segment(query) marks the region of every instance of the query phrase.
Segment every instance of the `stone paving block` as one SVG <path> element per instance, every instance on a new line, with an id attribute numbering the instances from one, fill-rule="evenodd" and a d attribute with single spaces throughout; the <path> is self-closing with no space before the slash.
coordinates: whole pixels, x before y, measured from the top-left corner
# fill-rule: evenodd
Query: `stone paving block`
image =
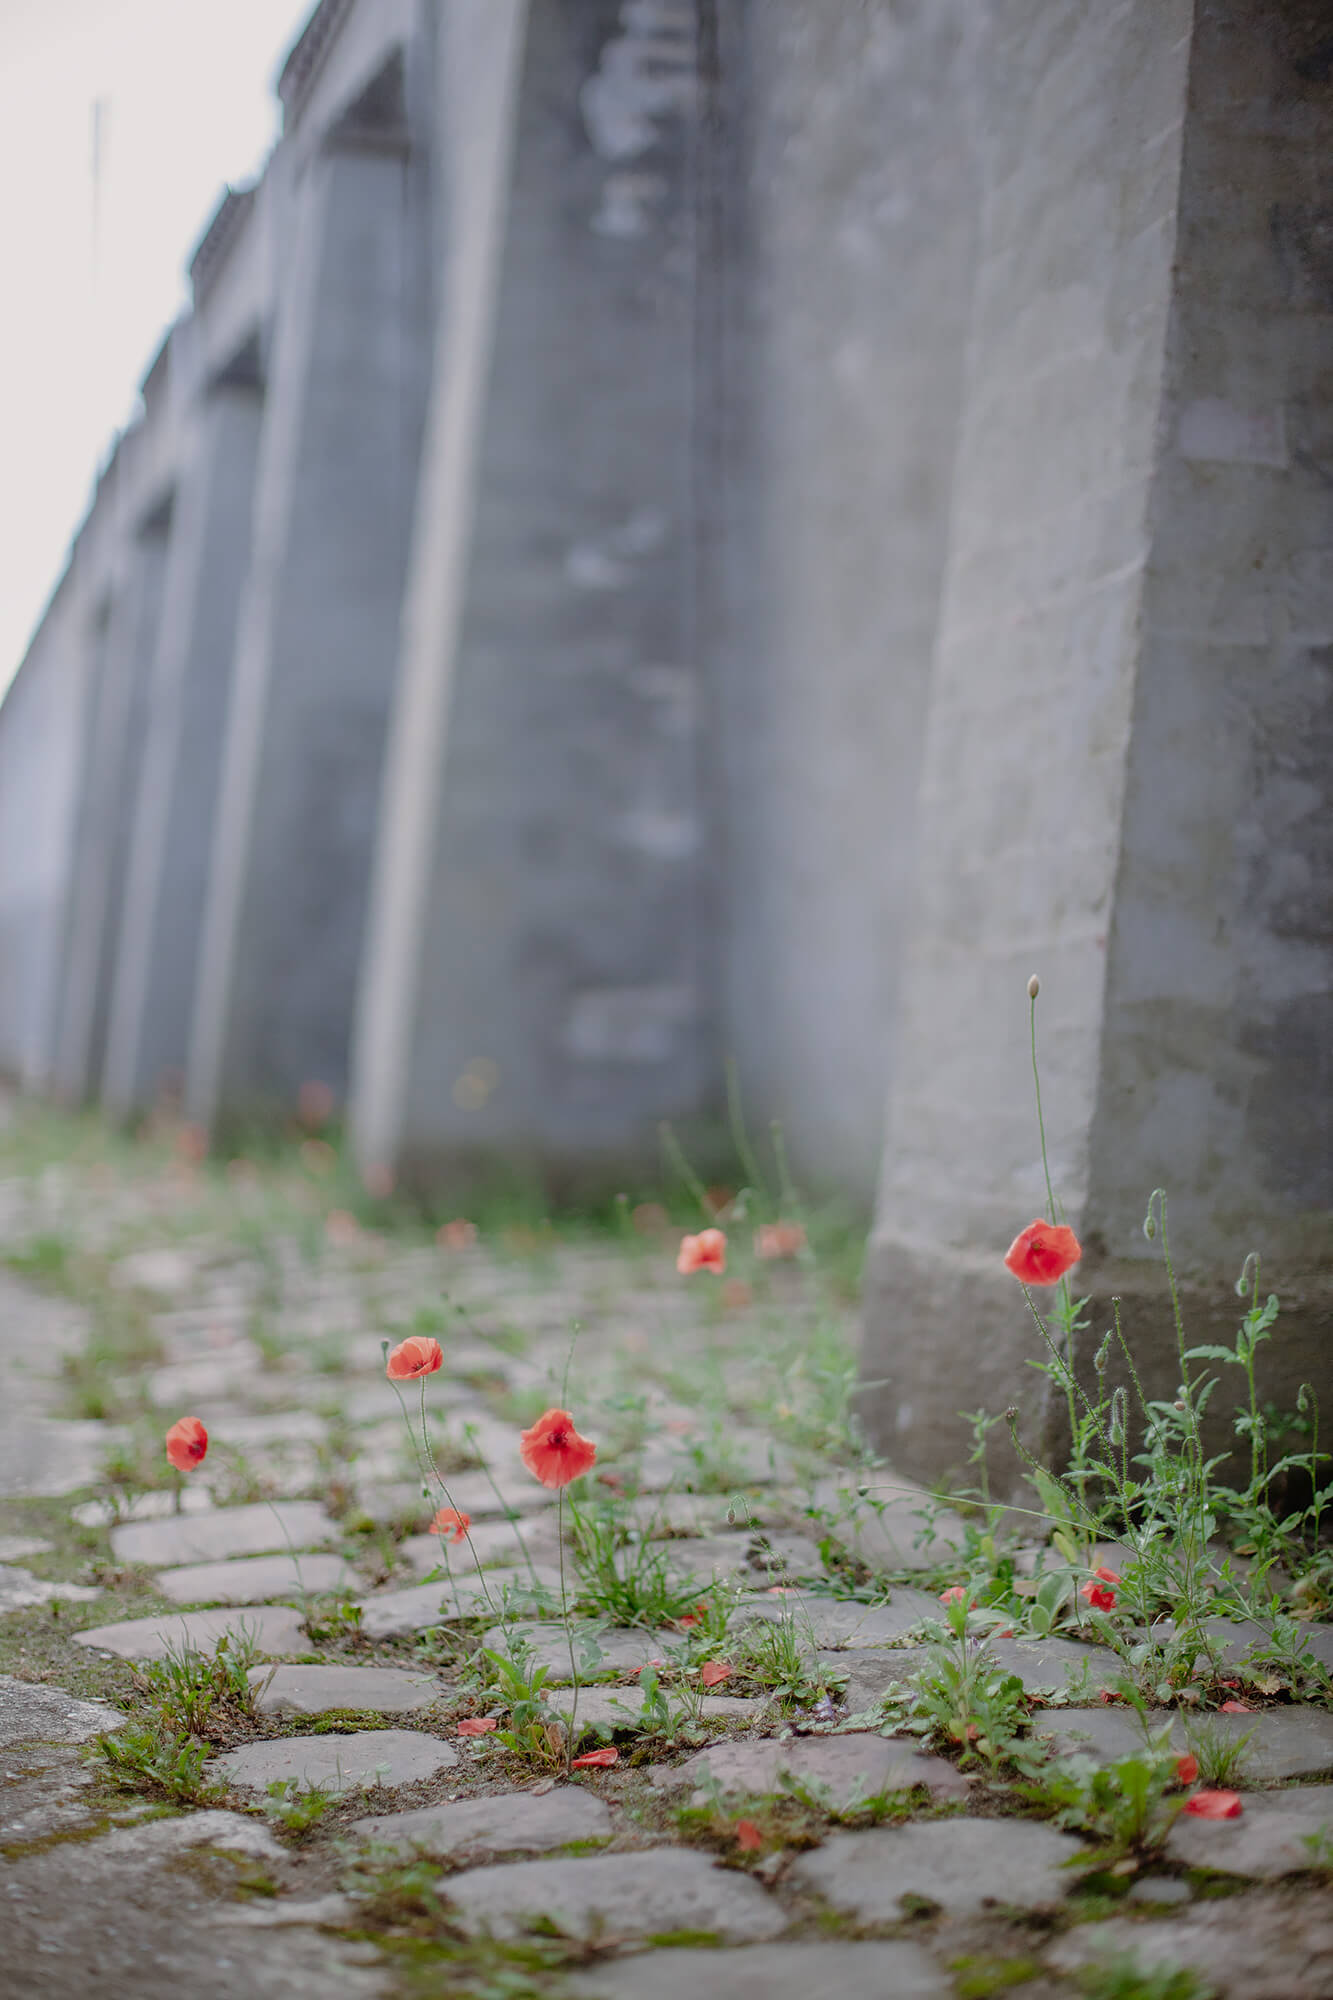
<path id="1" fill-rule="evenodd" d="M 82 1743 L 105 1731 L 116 1730 L 126 1719 L 115 1709 L 102 1703 L 78 1699 L 60 1688 L 0 1675 L 0 1748 L 27 1742 Z"/>
<path id="2" fill-rule="evenodd" d="M 489 1930 L 499 1937 L 521 1936 L 531 1919 L 549 1918 L 567 1935 L 610 1943 L 689 1931 L 713 1935 L 720 1941 L 755 1941 L 775 1936 L 787 1924 L 784 1912 L 755 1882 L 735 1871 L 718 1868 L 698 1850 L 661 1847 L 601 1857 L 551 1860 L 482 1867 L 446 1877 L 437 1888 L 450 1901 L 463 1928 L 474 1934 Z"/>
<path id="3" fill-rule="evenodd" d="M 29 1557 L 48 1553 L 54 1545 L 48 1541 L 40 1538 L 17 1535 L 0 1535 L 0 1564 L 18 1563 Z"/>
<path id="4" fill-rule="evenodd" d="M 530 1610 L 534 1603 L 533 1583 L 528 1569 L 486 1570 L 484 1586 L 474 1570 L 462 1571 L 456 1562 L 451 1579 L 440 1578 L 434 1583 L 378 1592 L 365 1599 L 361 1629 L 371 1638 L 405 1636 L 445 1623 L 498 1612 L 506 1600 L 518 1610 Z M 538 1591 L 559 1594 L 559 1569 L 536 1568 Z"/>
<path id="5" fill-rule="evenodd" d="M 280 1716 L 316 1716 L 331 1713 L 357 1711 L 386 1714 L 411 1713 L 431 1707 L 447 1693 L 436 1677 L 388 1667 L 337 1664 L 321 1665 L 259 1666 L 250 1670 L 249 1681 L 256 1690 L 255 1706 L 258 1713 Z"/>
<path id="6" fill-rule="evenodd" d="M 295 1778 L 302 1788 L 323 1787 L 336 1792 L 380 1786 L 392 1789 L 423 1780 L 459 1763 L 456 1748 L 438 1738 L 414 1730 L 386 1729 L 277 1739 L 247 1744 L 214 1758 L 206 1768 L 213 1778 L 237 1790 L 262 1795 L 270 1782 Z"/>
<path id="7" fill-rule="evenodd" d="M 680 1645 L 680 1635 L 670 1631 L 646 1632 L 636 1628 L 608 1628 L 576 1623 L 573 1629 L 575 1653 L 580 1679 L 605 1679 L 632 1672 L 653 1661 L 669 1658 L 670 1649 Z M 549 1684 L 570 1684 L 569 1652 L 564 1627 L 556 1624 L 528 1623 L 510 1627 L 511 1636 L 527 1641 L 533 1648 L 532 1665 L 547 1667 Z M 486 1649 L 506 1653 L 510 1640 L 503 1627 L 495 1626 L 485 1633 L 480 1644 Z"/>
<path id="8" fill-rule="evenodd" d="M 105 1814 L 105 1803 L 97 1802 L 95 1774 L 81 1762 L 81 1751 L 72 1745 L 49 1745 L 38 1749 L 28 1745 L 0 1763 L 0 1847 L 15 1849 L 48 1841 L 51 1836 L 82 1830 Z"/>
<path id="9" fill-rule="evenodd" d="M 96 1500 L 78 1503 L 71 1510 L 71 1518 L 80 1526 L 113 1528 L 122 1523 L 163 1520 L 178 1515 L 193 1515 L 211 1511 L 214 1505 L 213 1495 L 206 1481 L 206 1474 L 197 1474 L 179 1494 L 179 1510 L 176 1505 L 177 1495 L 174 1491 L 162 1490 L 139 1494 L 120 1504 L 109 1500 Z"/>
<path id="10" fill-rule="evenodd" d="M 1312 1707 L 1294 1706 L 1245 1714 L 1202 1713 L 1187 1717 L 1174 1711 L 1149 1712 L 1149 1727 L 1155 1734 L 1168 1727 L 1171 1750 L 1181 1754 L 1204 1739 L 1231 1742 L 1250 1738 L 1234 1775 L 1242 1782 L 1254 1784 L 1318 1775 L 1333 1769 L 1333 1714 Z M 1122 1708 L 1059 1710 L 1033 1719 L 1030 1735 L 1048 1740 L 1061 1752 L 1080 1752 L 1110 1761 L 1142 1749 L 1145 1737 L 1135 1714 Z"/>
<path id="11" fill-rule="evenodd" d="M 119 1562 L 161 1566 L 211 1562 L 272 1552 L 316 1547 L 339 1539 L 339 1526 L 315 1501 L 286 1501 L 214 1509 L 197 1514 L 129 1522 L 111 1529 L 111 1550 Z"/>
<path id="12" fill-rule="evenodd" d="M 162 1659 L 171 1651 L 186 1648 L 211 1652 L 224 1632 L 251 1639 L 262 1653 L 269 1656 L 308 1652 L 312 1644 L 302 1628 L 299 1612 L 288 1607 L 252 1604 L 225 1609 L 219 1608 L 120 1622 L 70 1635 L 76 1644 L 129 1659 Z"/>
<path id="13" fill-rule="evenodd" d="M 1240 1666 L 1254 1649 L 1261 1649 L 1270 1642 L 1270 1636 L 1260 1624 L 1251 1620 L 1232 1620 L 1217 1616 L 1204 1621 L 1203 1629 L 1213 1643 L 1219 1663 L 1224 1666 Z M 1300 1631 L 1300 1644 L 1324 1667 L 1333 1669 L 1333 1622 L 1304 1624 Z M 1164 1636 L 1171 1634 L 1173 1621 L 1163 1620 L 1160 1629 Z"/>
<path id="14" fill-rule="evenodd" d="M 154 1369 L 147 1378 L 148 1399 L 158 1409 L 178 1407 L 188 1410 L 247 1394 L 252 1381 L 260 1377 L 265 1363 L 260 1350 L 248 1341 L 236 1341 L 219 1353 L 203 1353 Z"/>
<path id="15" fill-rule="evenodd" d="M 199 1258 L 184 1251 L 170 1248 L 144 1248 L 122 1257 L 110 1268 L 109 1281 L 115 1289 L 144 1291 L 166 1298 L 175 1298 L 192 1289 L 199 1280 L 200 1267 Z"/>
<path id="16" fill-rule="evenodd" d="M 882 1648 L 863 1647 L 844 1650 L 820 1648 L 812 1656 L 813 1663 L 844 1683 L 841 1700 L 847 1713 L 874 1712 L 889 1688 L 906 1682 L 927 1662 L 928 1654 L 924 1647 Z"/>
<path id="17" fill-rule="evenodd" d="M 58 1498 L 99 1482 L 109 1451 L 129 1445 L 128 1429 L 98 1420 L 55 1419 L 24 1414 L 22 1422 L 0 1418 L 0 1496 L 15 1495 L 27 1498 Z"/>
<path id="18" fill-rule="evenodd" d="M 854 1474 L 832 1474 L 816 1481 L 811 1497 L 818 1532 L 827 1533 L 876 1571 L 890 1573 L 931 1568 L 964 1542 L 963 1523 L 915 1484 L 880 1472 L 867 1481 Z"/>
<path id="19" fill-rule="evenodd" d="M 878 1646 L 903 1637 L 925 1618 L 939 1613 L 937 1601 L 920 1592 L 899 1588 L 887 1605 L 874 1606 L 808 1592 L 760 1596 L 745 1601 L 734 1616 L 738 1626 L 761 1619 L 774 1624 L 790 1619 L 801 1643 L 815 1649 L 852 1649 L 865 1646 Z"/>
<path id="20" fill-rule="evenodd" d="M 354 1569 L 341 1556 L 317 1553 L 292 1555 L 286 1553 L 191 1565 L 162 1570 L 155 1581 L 162 1594 L 182 1604 L 259 1602 L 279 1597 L 330 1592 L 358 1594 L 365 1588 Z"/>
<path id="21" fill-rule="evenodd" d="M 178 1817 L 155 1819 L 142 1825 L 118 1829 L 105 1837 L 107 1852 L 153 1857 L 206 1846 L 260 1860 L 282 1861 L 288 1853 L 265 1824 L 245 1814 L 210 1808 Z"/>
<path id="22" fill-rule="evenodd" d="M 209 1419 L 206 1411 L 211 1441 L 236 1447 L 248 1453 L 256 1447 L 271 1445 L 288 1448 L 301 1444 L 317 1445 L 324 1441 L 327 1431 L 327 1422 L 312 1410 L 295 1409 L 261 1414 L 220 1411 Z"/>
<path id="23" fill-rule="evenodd" d="M 1181 1814 L 1169 1835 L 1166 1850 L 1167 1857 L 1186 1866 L 1206 1868 L 1229 1874 L 1269 1879 L 1312 1868 L 1316 1863 L 1305 1839 L 1327 1835 L 1326 1853 L 1333 1858 L 1333 1785 L 1317 1785 L 1272 1792 L 1242 1794 L 1242 1816 L 1233 1820 L 1210 1821 Z"/>
<path id="24" fill-rule="evenodd" d="M 1208 1899 L 1164 1918 L 1143 1922 L 1120 1918 L 1076 1927 L 1049 1945 L 1044 1958 L 1058 1972 L 1076 1972 L 1090 1966 L 1100 1970 L 1119 1957 L 1131 1958 L 1143 1975 L 1190 1969 L 1199 1976 L 1209 1992 L 1226 1996 L 1226 2000 L 1321 2000 L 1333 1991 L 1333 1913 L 1327 1893 L 1293 1897 L 1291 1893 L 1257 1890 L 1220 1899 Z"/>
<path id="25" fill-rule="evenodd" d="M 576 1975 L 579 2000 L 681 2000 L 682 1994 L 693 1993 L 705 2000 L 953 2000 L 955 1989 L 950 1977 L 935 1966 L 919 1946 L 906 1941 L 874 1942 L 843 1941 L 822 1943 L 790 1942 L 725 1950 L 665 1949 L 582 1970 Z"/>
<path id="26" fill-rule="evenodd" d="M 315 1897 L 285 1896 L 226 1907 L 217 1912 L 215 1922 L 221 1927 L 267 1930 L 293 1926 L 316 1926 L 345 1927 L 356 1920 L 356 1904 L 352 1899 L 334 1891 Z"/>
<path id="27" fill-rule="evenodd" d="M 0 1564 L 0 1615 L 10 1612 L 57 1600 L 74 1601 L 89 1601 L 101 1594 L 97 1588 L 40 1580 L 24 1568 Z"/>
<path id="28" fill-rule="evenodd" d="M 578 1728 L 618 1729 L 627 1730 L 636 1728 L 645 1697 L 639 1686 L 580 1688 L 577 1715 Z M 724 1695 L 704 1695 L 699 1699 L 698 1708 L 702 1720 L 758 1721 L 768 1707 L 766 1700 Z M 551 1706 L 568 1718 L 571 1702 L 567 1693 Z M 678 1697 L 669 1689 L 666 1696 L 673 1709 L 678 1705 Z"/>
<path id="29" fill-rule="evenodd" d="M 973 1913 L 990 1904 L 1023 1908 L 1058 1907 L 1075 1880 L 1061 1865 L 1080 1852 L 1080 1841 L 1045 1825 L 1011 1819 L 986 1820 L 954 1819 L 834 1835 L 823 1847 L 799 1857 L 791 1871 L 793 1880 L 864 1923 L 891 1923 L 901 1919 L 903 1896 L 921 1897 L 954 1914 Z"/>
<path id="30" fill-rule="evenodd" d="M 456 1572 L 473 1573 L 474 1562 L 508 1569 L 525 1565 L 524 1548 L 534 1564 L 544 1569 L 558 1564 L 559 1547 L 553 1517 L 547 1516 L 520 1526 L 521 1544 L 512 1523 L 504 1518 L 472 1523 L 467 1542 L 449 1545 L 449 1555 Z M 405 1538 L 397 1547 L 397 1555 L 418 1574 L 425 1574 L 440 1565 L 441 1538 L 428 1532 Z"/>
<path id="31" fill-rule="evenodd" d="M 777 1789 L 784 1772 L 799 1782 L 827 1786 L 840 1804 L 853 1797 L 924 1786 L 937 1798 L 966 1798 L 970 1792 L 965 1778 L 947 1760 L 918 1750 L 916 1739 L 885 1738 L 877 1733 L 855 1732 L 844 1735 L 793 1737 L 784 1742 L 752 1739 L 728 1740 L 702 1750 L 679 1765 L 653 1767 L 650 1780 L 661 1790 L 700 1786 L 710 1778 L 729 1792 L 768 1793 Z"/>
<path id="32" fill-rule="evenodd" d="M 497 1854 L 544 1851 L 576 1841 L 609 1839 L 615 1829 L 611 1809 L 603 1799 L 579 1786 L 563 1785 L 545 1794 L 511 1792 L 492 1797 L 464 1799 L 395 1814 L 373 1816 L 354 1822 L 352 1832 L 368 1840 L 409 1849 L 418 1847 L 443 1858 L 481 1858 Z"/>
<path id="33" fill-rule="evenodd" d="M 1126 1671 L 1115 1653 L 1105 1648 L 1084 1645 L 1057 1637 L 1040 1638 L 997 1638 L 990 1642 L 990 1651 L 997 1664 L 1020 1678 L 1026 1690 L 1051 1689 L 1061 1694 L 1068 1689 L 1082 1692 L 1090 1702 L 1102 1687 L 1114 1688 L 1126 1677 Z"/>

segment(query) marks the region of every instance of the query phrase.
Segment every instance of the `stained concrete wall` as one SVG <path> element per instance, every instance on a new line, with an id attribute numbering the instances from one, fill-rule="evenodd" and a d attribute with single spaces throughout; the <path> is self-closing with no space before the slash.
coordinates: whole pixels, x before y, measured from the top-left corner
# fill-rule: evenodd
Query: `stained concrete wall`
<path id="1" fill-rule="evenodd" d="M 239 606 L 250 559 L 254 488 L 263 396 L 243 351 L 243 361 L 200 391 L 182 459 L 158 640 L 147 704 L 143 766 L 125 894 L 102 1095 L 109 1110 L 124 1115 L 183 1087 L 193 1009 Z"/>
<path id="2" fill-rule="evenodd" d="M 1007 1239 L 1045 1205 L 1027 1049 L 1026 976 L 1040 970 L 1044 1099 L 1059 1197 L 1084 1240 L 1094 1346 L 1119 1294 L 1148 1392 L 1172 1394 L 1178 1367 L 1163 1278 L 1140 1228 L 1150 1189 L 1167 1186 L 1195 1339 L 1226 1335 L 1238 1310 L 1228 1280 L 1252 1246 L 1296 1295 L 1269 1389 L 1291 1400 L 1301 1378 L 1328 1385 L 1326 1249 L 1317 1243 L 1331 1153 L 1318 1080 L 1328 1058 L 1329 946 L 1317 744 L 1326 704 L 1327 497 L 1318 466 L 1328 423 L 1328 295 L 1314 194 L 1329 138 L 1315 17 L 1305 6 L 1137 6 L 1096 14 L 1035 3 L 993 15 L 979 98 L 985 179 L 982 238 L 919 817 L 919 897 L 911 931 L 866 1314 L 867 1421 L 900 1466 L 938 1475 L 964 1454 L 958 1405 L 1020 1406 L 1031 1442 L 1045 1421 L 1025 1367 L 1031 1325 L 999 1261 Z"/>
<path id="3" fill-rule="evenodd" d="M 56 1006 L 65 889 L 70 865 L 87 654 L 83 634 L 86 606 L 73 562 L 55 590 L 25 665 L 0 706 L 0 1072 L 31 1087 L 43 1085 L 49 1049 L 49 1022 Z"/>
<path id="4" fill-rule="evenodd" d="M 49 1084 L 62 1099 L 77 1104 L 96 1091 L 101 1074 L 120 939 L 120 924 L 146 727 L 148 687 L 162 602 L 171 516 L 169 494 L 156 499 L 146 516 L 135 517 L 134 463 L 130 458 L 124 475 L 130 491 L 117 499 L 125 518 L 108 593 L 97 606 L 78 768 L 78 801 L 64 920 Z"/>
<path id="5" fill-rule="evenodd" d="M 913 864 L 916 788 L 942 569 L 979 191 L 967 97 L 966 27 L 978 10 L 951 0 L 881 0 L 857 8 L 811 7 L 796 0 L 755 0 L 723 11 L 718 116 L 724 151 L 713 182 L 726 213 L 710 279 L 724 294 L 701 355 L 711 415 L 698 539 L 705 552 L 724 542 L 709 608 L 725 879 L 716 914 L 724 941 L 725 1040 L 756 1126 L 778 1117 L 801 1177 L 870 1205 L 882 1146 L 882 1109 Z"/>
<path id="6" fill-rule="evenodd" d="M 367 121 L 349 107 L 291 190 L 289 260 L 279 295 L 257 472 L 252 555 L 241 612 L 187 1076 L 190 1112 L 204 1122 L 293 1097 L 303 1080 L 317 1079 L 342 1092 L 408 542 L 425 388 L 425 206 L 407 132 L 394 106 L 378 104 Z"/>
<path id="7" fill-rule="evenodd" d="M 696 103 L 694 8 L 675 0 L 569 7 L 533 0 L 494 54 L 483 105 L 464 115 L 485 216 L 460 222 L 461 282 L 446 281 L 445 314 L 460 316 L 476 411 L 474 488 L 461 495 L 450 474 L 469 445 L 455 420 L 460 381 L 441 352 L 417 561 L 456 563 L 446 614 L 425 630 L 412 623 L 386 794 L 389 806 L 358 1048 L 357 1133 L 366 1163 L 425 1173 L 494 1157 L 535 1160 L 556 1177 L 655 1156 L 657 1120 L 695 1112 L 715 1094 L 714 1019 L 700 961 L 700 897 L 709 839 L 696 771 L 700 692 L 694 641 L 692 475 L 695 264 L 690 130 Z M 469 67 L 441 80 L 442 101 L 477 91 L 464 40 L 444 36 L 441 56 Z M 496 288 L 484 326 L 462 285 Z M 493 207 L 505 177 L 502 244 Z"/>

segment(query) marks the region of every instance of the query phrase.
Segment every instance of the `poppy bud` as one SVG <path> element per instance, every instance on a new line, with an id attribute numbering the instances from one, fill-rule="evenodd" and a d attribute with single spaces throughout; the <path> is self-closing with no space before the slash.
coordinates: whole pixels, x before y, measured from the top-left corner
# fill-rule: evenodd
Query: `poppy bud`
<path id="1" fill-rule="evenodd" d="M 1029 979 L 1027 986 L 1027 993 L 1030 1000 L 1035 1000 L 1038 996 L 1040 988 L 1040 984 L 1038 976 L 1034 973 Z"/>

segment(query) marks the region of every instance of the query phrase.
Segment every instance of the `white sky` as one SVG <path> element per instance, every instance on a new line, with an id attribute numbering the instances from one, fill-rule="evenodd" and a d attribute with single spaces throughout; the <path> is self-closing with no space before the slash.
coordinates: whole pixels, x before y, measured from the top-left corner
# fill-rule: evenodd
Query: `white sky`
<path id="1" fill-rule="evenodd" d="M 114 432 L 125 424 L 162 333 L 186 300 L 185 262 L 226 184 L 251 177 L 278 133 L 278 109 L 272 87 L 279 63 L 313 8 L 314 0 L 0 0 L 0 613 L 0 691 L 9 683 L 54 583 Z M 95 259 L 91 107 L 104 103 Z"/>

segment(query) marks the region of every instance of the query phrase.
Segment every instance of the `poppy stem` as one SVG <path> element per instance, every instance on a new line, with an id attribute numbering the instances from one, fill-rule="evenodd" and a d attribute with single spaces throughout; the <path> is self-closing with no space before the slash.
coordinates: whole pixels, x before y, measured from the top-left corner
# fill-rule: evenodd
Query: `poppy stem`
<path id="1" fill-rule="evenodd" d="M 403 1394 L 396 1380 L 389 1378 L 401 1410 L 423 1483 L 423 1489 L 429 1498 L 429 1481 L 432 1471 L 448 1504 L 453 1505 L 443 1481 L 428 1452 L 423 1456 Z M 448 1583 L 453 1593 L 456 1613 L 461 1617 L 461 1606 L 443 1538 L 441 1538 L 441 1553 Z M 425 1429 L 424 1410 L 424 1377 L 422 1387 L 423 1417 L 423 1434 Z"/>
<path id="2" fill-rule="evenodd" d="M 569 1730 L 565 1746 L 566 1776 L 571 1775 L 573 1757 L 577 1740 L 576 1729 L 579 1687 L 566 1586 L 563 1522 L 565 1493 L 563 1486 L 559 1491 L 557 1531 L 562 1611 L 567 1642 L 571 1675 L 572 1695 Z"/>
<path id="3" fill-rule="evenodd" d="M 1048 1218 L 1053 1227 L 1057 1224 L 1057 1214 L 1049 1168 L 1041 1094 L 1036 1035 L 1036 995 L 1032 994 L 1029 1002 L 1031 1057 L 1042 1160 L 1048 1200 Z"/>

